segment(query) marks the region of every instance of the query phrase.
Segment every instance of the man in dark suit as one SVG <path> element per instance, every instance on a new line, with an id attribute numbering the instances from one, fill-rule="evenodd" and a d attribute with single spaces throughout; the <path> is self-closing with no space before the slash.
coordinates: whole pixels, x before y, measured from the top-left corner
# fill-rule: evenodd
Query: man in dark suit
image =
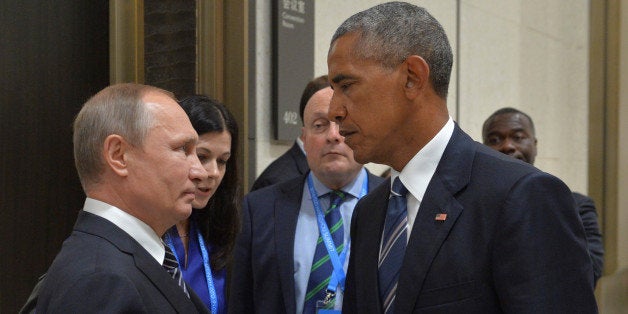
<path id="1" fill-rule="evenodd" d="M 529 115 L 515 108 L 506 107 L 496 111 L 483 123 L 482 133 L 483 143 L 488 146 L 503 153 L 533 165 L 537 154 L 537 139 L 535 135 L 535 129 L 533 121 Z M 593 199 L 579 193 L 572 192 L 576 204 L 576 208 L 583 224 L 587 241 L 588 251 L 593 263 L 594 283 L 602 276 L 603 266 L 603 249 L 602 238 L 597 219 L 597 213 Z"/>
<path id="2" fill-rule="evenodd" d="M 136 84 L 120 84 L 105 88 L 86 102 L 74 121 L 74 157 L 80 180 L 87 197 L 84 207 L 79 213 L 73 232 L 65 241 L 61 250 L 50 267 L 40 291 L 36 313 L 88 313 L 93 312 L 116 313 L 205 313 L 209 312 L 194 292 L 183 283 L 175 260 L 170 258 L 161 238 L 165 231 L 179 221 L 186 219 L 191 213 L 196 181 L 208 175 L 197 158 L 195 147 L 198 137 L 185 113 L 170 93 L 154 87 Z"/>
<path id="3" fill-rule="evenodd" d="M 355 162 L 351 151 L 338 132 L 338 126 L 326 118 L 333 91 L 328 86 L 314 93 L 307 103 L 303 115 L 302 137 L 310 170 L 308 174 L 249 193 L 244 199 L 242 211 L 243 226 L 234 250 L 234 263 L 232 273 L 229 313 L 315 313 L 318 302 L 319 308 L 341 309 L 345 274 L 350 245 L 349 230 L 353 208 L 359 199 L 383 180 L 367 172 L 362 165 Z M 329 248 L 324 240 L 328 238 L 332 241 Z M 331 273 L 338 274 L 335 280 Z"/>
<path id="4" fill-rule="evenodd" d="M 351 16 L 339 27 L 332 38 L 328 56 L 328 73 L 334 93 L 330 106 L 329 119 L 340 124 L 340 132 L 353 150 L 356 161 L 381 163 L 393 167 L 391 179 L 360 200 L 355 209 L 351 229 L 352 244 L 343 307 L 343 314 L 360 313 L 593 313 L 598 309 L 593 292 L 593 277 L 584 235 L 570 191 L 560 180 L 529 165 L 499 153 L 473 140 L 458 127 L 448 114 L 446 100 L 453 58 L 447 37 L 440 23 L 422 8 L 406 3 L 392 2 L 379 5 Z"/>
<path id="5" fill-rule="evenodd" d="M 303 148 L 303 143 L 302 138 L 298 138 L 292 147 L 268 166 L 255 181 L 250 191 L 252 191 L 290 179 L 302 176 L 309 171 L 307 160 Z M 301 96 L 299 110 L 301 120 L 303 124 L 304 109 L 307 103 L 314 93 L 322 89 L 330 86 L 326 74 L 315 78 L 307 84 Z"/>
<path id="6" fill-rule="evenodd" d="M 250 191 L 252 191 L 290 179 L 301 176 L 309 170 L 305 154 L 302 149 L 302 143 L 300 139 L 297 139 L 290 149 L 275 160 L 265 169 L 255 181 Z"/>

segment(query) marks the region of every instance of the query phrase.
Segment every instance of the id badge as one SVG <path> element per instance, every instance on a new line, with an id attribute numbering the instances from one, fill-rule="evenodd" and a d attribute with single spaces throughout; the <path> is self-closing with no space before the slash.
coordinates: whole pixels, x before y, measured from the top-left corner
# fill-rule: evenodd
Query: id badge
<path id="1" fill-rule="evenodd" d="M 335 302 L 335 293 L 331 291 L 328 290 L 327 292 L 324 300 L 318 300 L 316 303 L 316 314 L 341 314 L 341 312 L 342 311 L 333 309 Z"/>
<path id="2" fill-rule="evenodd" d="M 332 308 L 327 308 L 329 307 L 329 303 L 325 303 L 324 300 L 318 300 L 316 304 L 316 314 L 341 314 L 341 312 L 340 310 L 336 310 Z"/>

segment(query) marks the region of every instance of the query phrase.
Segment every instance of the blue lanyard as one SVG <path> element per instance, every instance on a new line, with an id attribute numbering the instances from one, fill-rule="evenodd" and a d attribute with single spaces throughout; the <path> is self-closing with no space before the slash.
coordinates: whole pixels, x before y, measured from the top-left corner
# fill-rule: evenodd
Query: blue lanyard
<path id="1" fill-rule="evenodd" d="M 210 297 L 211 313 L 218 313 L 218 305 L 217 294 L 214 283 L 211 269 L 209 256 L 206 248 L 205 243 L 199 228 L 195 228 L 197 232 L 197 236 L 201 253 L 206 279 L 207 284 Z M 172 239 L 167 233 L 166 236 L 166 242 L 173 252 L 180 266 L 179 258 L 176 253 Z"/>
<path id="2" fill-rule="evenodd" d="M 218 314 L 218 306 L 217 293 L 215 288 L 213 279 L 212 274 L 209 257 L 204 241 L 199 228 L 196 228 L 203 261 L 208 288 L 210 296 L 211 309 L 211 313 Z"/>
<path id="3" fill-rule="evenodd" d="M 340 285 L 340 289 L 344 291 L 346 274 L 345 273 L 343 267 L 350 244 L 350 237 L 347 244 L 343 249 L 340 255 L 337 254 L 332 237 L 324 217 L 325 217 L 318 199 L 318 194 L 314 187 L 312 176 L 314 175 L 310 172 L 307 178 L 309 192 L 311 196 L 312 202 L 316 215 L 320 234 L 330 257 L 330 261 L 332 262 L 333 270 L 327 289 L 333 293 L 335 293 L 338 285 Z M 364 180 L 358 200 L 368 193 L 368 174 Z"/>

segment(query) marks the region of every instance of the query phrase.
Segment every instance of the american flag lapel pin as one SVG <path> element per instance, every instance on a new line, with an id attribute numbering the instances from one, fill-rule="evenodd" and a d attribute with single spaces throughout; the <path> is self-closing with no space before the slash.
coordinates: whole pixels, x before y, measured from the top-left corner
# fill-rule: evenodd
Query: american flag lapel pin
<path id="1" fill-rule="evenodd" d="M 447 217 L 447 214 L 443 213 L 440 213 L 436 215 L 435 218 L 436 221 L 445 221 Z"/>

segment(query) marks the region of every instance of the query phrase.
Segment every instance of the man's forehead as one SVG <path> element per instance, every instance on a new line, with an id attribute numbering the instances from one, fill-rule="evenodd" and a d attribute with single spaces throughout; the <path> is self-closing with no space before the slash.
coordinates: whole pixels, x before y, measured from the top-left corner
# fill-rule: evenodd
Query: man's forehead
<path id="1" fill-rule="evenodd" d="M 529 119 L 524 115 L 520 113 L 503 113 L 495 116 L 491 124 L 493 126 L 500 124 L 504 124 L 512 126 L 513 125 L 520 125 L 527 128 L 531 126 Z"/>

